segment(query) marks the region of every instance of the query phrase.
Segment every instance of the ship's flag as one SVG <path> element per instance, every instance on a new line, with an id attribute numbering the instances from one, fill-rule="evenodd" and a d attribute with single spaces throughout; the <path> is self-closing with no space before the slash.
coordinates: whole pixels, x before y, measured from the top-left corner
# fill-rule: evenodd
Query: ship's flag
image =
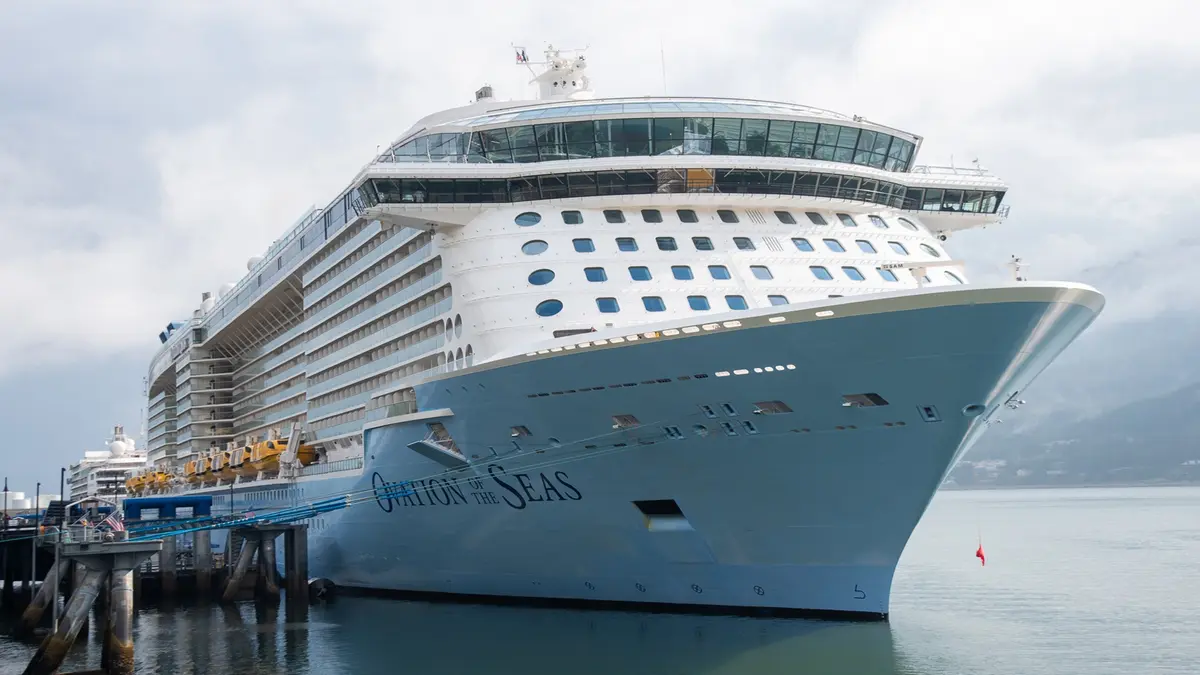
<path id="1" fill-rule="evenodd" d="M 980 544 L 976 551 L 975 556 L 981 560 L 981 566 L 985 566 L 986 562 L 985 554 L 981 544 Z"/>
<path id="2" fill-rule="evenodd" d="M 106 517 L 99 525 L 101 527 L 106 526 L 110 527 L 112 531 L 124 531 L 125 527 L 124 527 L 122 514 L 120 510 L 115 510 Z"/>
<path id="3" fill-rule="evenodd" d="M 516 63 L 527 63 L 528 61 L 525 50 L 522 48 L 515 48 L 516 56 Z"/>

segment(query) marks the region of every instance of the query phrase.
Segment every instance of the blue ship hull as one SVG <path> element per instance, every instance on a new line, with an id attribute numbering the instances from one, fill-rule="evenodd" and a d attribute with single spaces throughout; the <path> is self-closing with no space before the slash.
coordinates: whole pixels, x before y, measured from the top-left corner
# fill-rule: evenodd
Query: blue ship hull
<path id="1" fill-rule="evenodd" d="M 1022 284 L 1009 287 L 924 290 L 710 317 L 737 324 L 670 339 L 664 336 L 566 351 L 543 350 L 442 375 L 415 387 L 420 413 L 386 419 L 367 425 L 365 467 L 361 475 L 302 481 L 287 496 L 303 501 L 346 492 L 368 495 L 365 503 L 318 518 L 309 531 L 311 573 L 353 589 L 576 603 L 637 603 L 648 606 L 741 613 L 834 614 L 885 619 L 895 565 L 934 493 L 954 463 L 996 417 L 1100 312 L 1104 298 L 1088 287 L 1064 284 Z M 428 436 L 430 421 L 442 423 L 470 464 L 453 471 L 408 446 Z M 844 396 L 871 393 L 887 405 L 844 405 Z M 769 402 L 783 402 L 791 412 L 754 414 Z M 635 416 L 636 427 L 613 428 L 618 415 Z"/>

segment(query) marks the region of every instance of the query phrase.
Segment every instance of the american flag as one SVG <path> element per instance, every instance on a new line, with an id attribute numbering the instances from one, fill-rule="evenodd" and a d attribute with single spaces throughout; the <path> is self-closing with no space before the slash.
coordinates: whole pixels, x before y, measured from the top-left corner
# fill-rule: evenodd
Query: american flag
<path id="1" fill-rule="evenodd" d="M 112 531 L 124 531 L 123 517 L 121 510 L 115 510 L 98 525 L 102 527 L 106 525 L 110 527 Z"/>

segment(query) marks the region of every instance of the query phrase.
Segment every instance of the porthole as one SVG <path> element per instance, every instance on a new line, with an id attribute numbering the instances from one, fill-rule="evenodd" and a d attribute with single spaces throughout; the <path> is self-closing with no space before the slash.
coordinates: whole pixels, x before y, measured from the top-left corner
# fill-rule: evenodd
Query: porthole
<path id="1" fill-rule="evenodd" d="M 940 259 L 941 255 L 938 251 L 928 244 L 922 243 L 920 245 L 921 249 L 927 253 L 931 256 Z"/>
<path id="2" fill-rule="evenodd" d="M 538 304 L 535 310 L 539 316 L 548 317 L 558 314 L 562 310 L 563 306 L 562 302 L 556 299 L 544 301 Z"/>
<path id="3" fill-rule="evenodd" d="M 964 284 L 964 281 L 958 276 L 952 272 L 946 270 L 945 275 L 954 282 L 958 284 Z"/>
<path id="4" fill-rule="evenodd" d="M 525 212 L 516 216 L 514 220 L 515 223 L 520 226 L 530 226 L 538 224 L 540 222 L 541 218 L 540 214 L 533 212 Z"/>
<path id="5" fill-rule="evenodd" d="M 905 227 L 910 230 L 915 231 L 919 231 L 918 227 L 908 219 L 902 217 L 898 217 L 897 220 Z"/>
<path id="6" fill-rule="evenodd" d="M 547 242 L 540 240 L 534 240 L 524 243 L 521 250 L 527 255 L 537 255 L 545 252 L 548 248 Z"/>
<path id="7" fill-rule="evenodd" d="M 544 285 L 549 283 L 555 278 L 555 274 L 552 270 L 546 269 L 540 269 L 531 273 L 528 279 L 531 284 L 536 285 Z"/>
<path id="8" fill-rule="evenodd" d="M 454 321 L 454 329 L 455 337 L 457 338 L 461 337 L 463 329 L 463 323 L 460 315 L 456 315 Z"/>

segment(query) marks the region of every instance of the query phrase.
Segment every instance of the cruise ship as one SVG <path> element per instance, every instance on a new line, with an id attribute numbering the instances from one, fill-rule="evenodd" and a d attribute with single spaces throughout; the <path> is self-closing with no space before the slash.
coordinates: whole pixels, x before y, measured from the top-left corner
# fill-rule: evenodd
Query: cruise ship
<path id="1" fill-rule="evenodd" d="M 1102 311 L 1104 296 L 1086 285 L 1024 280 L 978 285 L 946 247 L 956 233 L 1005 220 L 1007 184 L 984 169 L 917 166 L 922 137 L 863 119 L 793 103 L 706 97 L 596 98 L 583 53 L 548 49 L 538 64 L 516 51 L 539 93 L 535 100 L 501 101 L 483 86 L 472 104 L 423 117 L 364 167 L 334 200 L 306 214 L 234 283 L 204 295 L 192 318 L 169 322 L 148 371 L 147 441 L 156 479 L 137 482 L 135 493 L 211 493 L 216 510 L 261 512 L 344 495 L 352 506 L 308 520 L 311 572 L 345 590 L 436 597 L 742 613 L 887 618 L 893 568 L 948 469 L 1004 410 L 1018 406 L 1024 389 Z"/>

